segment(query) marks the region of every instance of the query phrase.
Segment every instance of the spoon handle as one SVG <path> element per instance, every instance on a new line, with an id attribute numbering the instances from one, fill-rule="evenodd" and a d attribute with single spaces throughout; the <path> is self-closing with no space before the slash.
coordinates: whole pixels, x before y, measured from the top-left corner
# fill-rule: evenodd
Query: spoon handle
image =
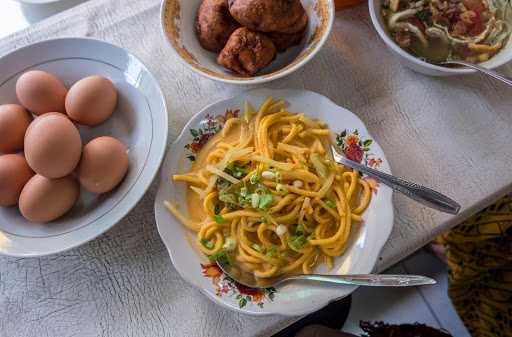
<path id="1" fill-rule="evenodd" d="M 451 214 L 457 214 L 460 209 L 460 205 L 456 202 L 448 197 L 436 191 L 418 184 L 411 182 L 405 180 L 368 167 L 350 160 L 338 154 L 335 148 L 333 148 L 333 153 L 334 157 L 337 162 L 350 167 L 366 174 L 371 177 L 388 186 L 394 190 L 402 193 L 410 198 L 430 207 Z"/>
<path id="2" fill-rule="evenodd" d="M 488 69 L 479 65 L 461 61 L 448 61 L 443 63 L 448 64 L 456 64 L 465 66 L 476 70 L 486 74 L 509 85 L 510 86 L 512 86 L 512 79 L 500 74 L 494 70 Z"/>
<path id="3" fill-rule="evenodd" d="M 437 284 L 435 280 L 424 276 L 414 275 L 400 275 L 378 274 L 356 275 L 330 275 L 312 274 L 310 275 L 294 275 L 286 278 L 285 280 L 305 280 L 330 283 L 334 284 L 347 285 L 369 286 L 380 287 L 402 287 Z"/>

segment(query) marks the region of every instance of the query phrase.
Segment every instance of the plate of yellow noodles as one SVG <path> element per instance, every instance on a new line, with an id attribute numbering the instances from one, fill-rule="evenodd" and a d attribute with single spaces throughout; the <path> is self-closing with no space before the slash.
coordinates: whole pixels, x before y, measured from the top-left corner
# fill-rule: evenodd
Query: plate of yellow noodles
<path id="1" fill-rule="evenodd" d="M 315 273 L 350 274 L 371 273 L 383 246 L 390 234 L 393 222 L 392 192 L 373 179 L 354 170 L 334 162 L 330 149 L 333 144 L 349 159 L 389 173 L 390 168 L 382 150 L 357 116 L 318 93 L 301 90 L 275 90 L 259 89 L 208 106 L 194 116 L 171 147 L 163 165 L 159 189 L 155 203 L 155 214 L 159 232 L 180 275 L 216 302 L 231 309 L 252 315 L 303 315 L 321 308 L 333 300 L 349 295 L 356 288 L 309 283 L 289 283 L 277 288 L 253 289 L 238 284 L 219 269 L 216 261 L 227 261 L 263 280 L 282 275 Z"/>

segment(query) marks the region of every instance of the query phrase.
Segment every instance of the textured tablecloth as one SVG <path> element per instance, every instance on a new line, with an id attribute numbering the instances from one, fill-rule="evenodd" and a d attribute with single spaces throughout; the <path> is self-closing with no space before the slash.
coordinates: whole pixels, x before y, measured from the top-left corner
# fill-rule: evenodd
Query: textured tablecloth
<path id="1" fill-rule="evenodd" d="M 392 235 L 383 252 L 378 267 L 379 271 L 400 260 L 429 241 L 435 236 L 510 190 L 512 178 L 512 97 L 510 89 L 498 83 L 476 75 L 463 78 L 429 78 L 405 69 L 389 53 L 372 28 L 365 6 L 337 13 L 333 34 L 324 48 L 312 62 L 288 78 L 266 85 L 275 88 L 304 88 L 319 92 L 359 115 L 385 151 L 394 173 L 441 190 L 462 203 L 464 212 L 455 217 L 428 210 L 398 195 L 394 197 L 396 221 Z M 101 237 L 76 249 L 49 257 L 26 259 L 0 257 L 0 337 L 31 336 L 184 336 L 188 337 L 251 336 L 267 336 L 295 320 L 279 317 L 252 318 L 220 308 L 182 280 L 171 264 L 165 248 L 158 235 L 153 216 L 155 182 L 149 192 L 126 218 Z M 33 42 L 55 37 L 88 36 L 104 40 L 126 48 L 143 60 L 159 81 L 166 96 L 170 119 L 170 141 L 174 140 L 188 119 L 203 106 L 216 100 L 235 95 L 246 88 L 217 83 L 194 74 L 178 61 L 159 33 L 159 0 L 93 0 L 0 41 L 0 55 Z M 504 73 L 512 74 L 511 68 L 501 68 Z"/>

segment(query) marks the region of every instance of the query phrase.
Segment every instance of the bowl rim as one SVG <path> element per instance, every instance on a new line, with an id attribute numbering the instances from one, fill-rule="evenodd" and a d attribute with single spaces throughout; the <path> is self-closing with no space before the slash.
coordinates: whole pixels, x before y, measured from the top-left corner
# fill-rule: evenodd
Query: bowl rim
<path id="1" fill-rule="evenodd" d="M 170 0 L 162 0 L 160 8 L 160 31 L 163 36 L 166 43 L 182 63 L 190 70 L 207 78 L 225 83 L 243 85 L 249 85 L 267 83 L 287 76 L 299 69 L 309 62 L 321 49 L 325 44 L 332 30 L 335 13 L 334 0 L 325 0 L 327 4 L 327 21 L 326 28 L 323 33 L 318 42 L 309 53 L 298 62 L 287 69 L 283 71 L 278 70 L 269 74 L 253 77 L 236 77 L 228 78 L 208 73 L 201 70 L 193 66 L 178 53 L 173 41 L 169 37 L 165 29 L 165 17 L 167 6 Z M 171 0 L 174 1 L 184 1 L 182 0 Z"/>
<path id="2" fill-rule="evenodd" d="M 454 75 L 473 74 L 477 72 L 475 69 L 461 69 L 444 67 L 428 63 L 408 53 L 394 42 L 389 36 L 379 21 L 380 13 L 376 13 L 376 4 L 380 4 L 381 0 L 368 0 L 368 6 L 372 23 L 378 34 L 387 46 L 402 57 L 420 67 L 446 74 Z M 501 61 L 492 66 L 485 66 L 489 69 L 494 69 L 506 64 L 512 60 L 512 53 L 511 53 Z M 511 43 L 510 39 L 507 43 Z"/>
<path id="3" fill-rule="evenodd" d="M 137 205 L 140 201 L 147 193 L 159 172 L 168 147 L 169 130 L 168 126 L 169 116 L 169 112 L 163 91 L 157 79 L 142 60 L 130 51 L 118 45 L 92 37 L 60 37 L 31 43 L 15 49 L 5 54 L 0 56 L 0 60 L 21 53 L 26 52 L 32 48 L 44 47 L 44 45 L 74 43 L 87 43 L 96 46 L 101 46 L 112 51 L 124 54 L 136 62 L 151 80 L 155 88 L 155 95 L 157 95 L 163 111 L 159 116 L 162 120 L 163 130 L 165 129 L 158 143 L 148 151 L 153 151 L 154 159 L 146 168 L 147 173 L 138 180 L 141 185 L 137 193 L 127 193 L 123 201 L 125 204 L 122 208 L 118 205 L 107 212 L 113 221 L 109 225 L 97 227 L 93 234 L 86 232 L 83 239 L 71 239 L 69 243 L 65 243 L 58 246 L 51 246 L 55 241 L 63 238 L 68 239 L 70 234 L 90 228 L 100 222 L 97 220 L 88 225 L 77 229 L 67 233 L 60 234 L 50 237 L 52 239 L 35 237 L 25 237 L 17 235 L 7 234 L 0 230 L 0 239 L 3 234 L 6 238 L 17 237 L 22 239 L 24 244 L 35 242 L 49 245 L 43 249 L 34 250 L 25 248 L 20 250 L 0 249 L 0 256 L 20 257 L 24 258 L 39 257 L 47 256 L 68 251 L 92 241 L 112 228 L 125 218 Z"/>

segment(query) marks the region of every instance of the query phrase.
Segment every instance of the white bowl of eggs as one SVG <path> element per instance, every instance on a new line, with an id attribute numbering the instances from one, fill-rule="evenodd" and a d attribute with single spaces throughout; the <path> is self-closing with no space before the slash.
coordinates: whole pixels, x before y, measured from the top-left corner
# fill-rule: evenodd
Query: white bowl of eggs
<path id="1" fill-rule="evenodd" d="M 154 78 L 136 58 L 119 48 L 103 42 L 89 39 L 61 39 L 46 41 L 20 49 L 0 59 L 0 162 L 0 253 L 15 256 L 41 256 L 69 249 L 94 238 L 121 220 L 144 194 L 159 168 L 167 142 L 167 113 L 163 96 Z"/>

